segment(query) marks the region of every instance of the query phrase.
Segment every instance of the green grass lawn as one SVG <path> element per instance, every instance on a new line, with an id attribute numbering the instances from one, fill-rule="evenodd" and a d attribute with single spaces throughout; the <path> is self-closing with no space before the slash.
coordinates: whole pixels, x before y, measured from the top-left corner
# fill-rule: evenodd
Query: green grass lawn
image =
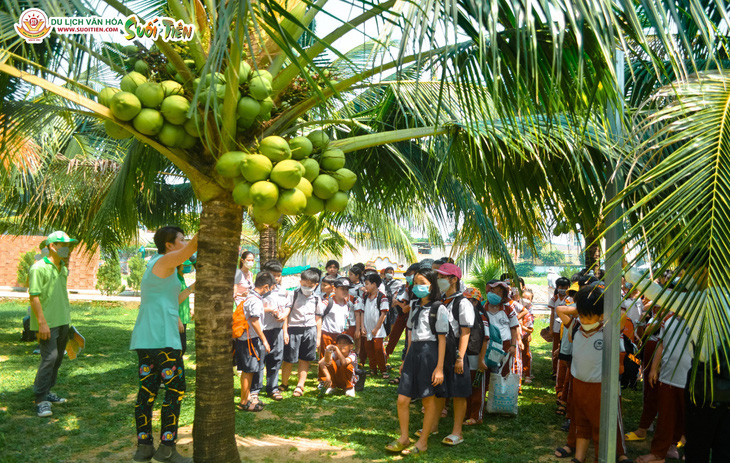
<path id="1" fill-rule="evenodd" d="M 34 343 L 20 343 L 21 321 L 26 312 L 27 302 L 0 302 L 0 322 L 4 328 L 0 336 L 0 462 L 130 461 L 135 444 L 133 409 L 137 387 L 136 356 L 127 349 L 137 312 L 135 306 L 99 303 L 73 304 L 72 322 L 87 339 L 87 348 L 74 362 L 65 359 L 55 391 L 68 398 L 68 403 L 54 406 L 52 419 L 42 419 L 35 416 L 32 387 L 39 356 L 32 354 Z M 263 440 L 274 436 L 325 441 L 349 453 L 339 460 L 389 461 L 403 458 L 386 454 L 382 447 L 397 436 L 398 426 L 395 409 L 396 388 L 381 379 L 368 379 L 365 391 L 354 399 L 342 396 L 321 397 L 315 391 L 315 375 L 311 374 L 304 397 L 297 399 L 286 393 L 283 401 L 277 403 L 264 399 L 267 408 L 259 414 L 237 412 L 236 427 L 238 436 Z M 509 463 L 556 460 L 550 457 L 555 447 L 564 443 L 566 434 L 559 429 L 563 419 L 554 413 L 554 390 L 551 379 L 548 346 L 540 339 L 535 339 L 533 348 L 535 383 L 523 387 L 518 417 L 487 416 L 482 425 L 465 429 L 465 443 L 455 448 L 446 447 L 431 438 L 427 460 L 431 462 L 484 461 Z M 190 346 L 187 359 L 188 391 L 182 406 L 181 426 L 192 426 L 195 390 L 194 347 Z M 641 410 L 641 392 L 625 390 L 623 401 L 626 431 L 636 428 Z M 289 450 L 285 460 L 318 461 L 343 457 L 335 451 L 310 453 Z M 247 454 L 252 461 L 281 461 L 283 457 L 272 448 L 271 456 L 260 452 Z M 412 407 L 411 432 L 419 430 L 422 418 L 419 404 Z M 630 456 L 648 452 L 648 442 L 629 444 Z M 451 420 L 450 416 L 440 422 L 439 440 L 450 432 Z M 397 371 L 399 355 L 393 355 L 390 362 Z M 194 339 L 194 325 L 189 325 L 189 340 Z M 539 320 L 536 332 L 545 324 Z"/>

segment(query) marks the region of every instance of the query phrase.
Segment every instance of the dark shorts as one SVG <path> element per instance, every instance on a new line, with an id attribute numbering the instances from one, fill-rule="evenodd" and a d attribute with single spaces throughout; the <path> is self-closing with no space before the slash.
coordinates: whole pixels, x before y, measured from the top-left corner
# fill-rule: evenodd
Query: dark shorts
<path id="1" fill-rule="evenodd" d="M 443 383 L 438 386 L 432 386 L 432 375 L 438 363 L 438 343 L 435 341 L 427 341 L 423 342 L 412 342 L 404 360 L 402 372 L 398 388 L 398 394 L 413 398 L 422 398 L 437 395 L 442 397 L 445 390 Z"/>
<path id="2" fill-rule="evenodd" d="M 449 368 L 444 367 L 444 392 L 435 394 L 440 398 L 466 398 L 471 397 L 472 391 L 472 382 L 470 372 L 470 367 L 468 357 L 467 355 L 464 359 L 464 364 L 463 373 L 460 375 L 456 374 L 453 367 Z"/>
<path id="3" fill-rule="evenodd" d="M 316 341 L 317 327 L 288 327 L 289 343 L 284 346 L 284 352 L 283 361 L 289 363 L 296 363 L 298 360 L 311 362 L 316 360 Z"/>
<path id="4" fill-rule="evenodd" d="M 238 370 L 245 373 L 256 373 L 261 371 L 265 352 L 263 345 L 258 338 L 254 338 L 249 341 L 243 341 L 239 339 L 235 339 L 235 351 L 236 365 Z"/>

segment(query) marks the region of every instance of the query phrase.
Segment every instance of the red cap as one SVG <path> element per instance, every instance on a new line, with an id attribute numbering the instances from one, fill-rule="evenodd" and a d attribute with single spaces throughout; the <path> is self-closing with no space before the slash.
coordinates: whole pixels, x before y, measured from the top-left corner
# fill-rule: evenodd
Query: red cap
<path id="1" fill-rule="evenodd" d="M 451 263 L 445 263 L 440 266 L 438 270 L 436 270 L 439 274 L 443 275 L 447 275 L 454 276 L 460 279 L 462 278 L 462 272 L 460 268 L 456 265 Z"/>

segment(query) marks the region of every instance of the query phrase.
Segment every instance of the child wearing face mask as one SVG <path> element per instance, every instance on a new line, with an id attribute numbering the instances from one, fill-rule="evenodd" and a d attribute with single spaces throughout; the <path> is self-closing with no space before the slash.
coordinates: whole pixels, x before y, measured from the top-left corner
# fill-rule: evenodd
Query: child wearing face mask
<path id="1" fill-rule="evenodd" d="M 505 361 L 501 370 L 501 375 L 506 376 L 511 370 L 514 363 L 511 359 L 514 359 L 517 353 L 519 338 L 519 323 L 515 309 L 508 304 L 510 296 L 510 287 L 504 281 L 492 280 L 486 284 L 487 296 L 486 314 L 488 319 L 488 325 L 496 326 L 499 330 L 503 345 L 503 350 L 512 358 Z M 489 377 L 487 376 L 486 381 L 488 390 Z"/>
<path id="2" fill-rule="evenodd" d="M 386 348 L 386 357 L 389 357 L 394 351 L 406 327 L 409 312 L 410 312 L 411 289 L 413 282 L 413 277 L 416 271 L 419 267 L 419 264 L 414 264 L 409 267 L 405 273 L 406 283 L 400 286 L 397 292 L 394 293 L 393 300 L 393 305 L 396 311 L 397 315 L 392 327 L 388 340 L 388 344 Z M 391 384 L 398 384 L 398 380 L 394 379 Z"/>
<path id="3" fill-rule="evenodd" d="M 250 251 L 244 251 L 241 255 L 239 263 L 239 267 L 236 271 L 235 280 L 234 298 L 236 306 L 245 300 L 248 294 L 254 287 L 254 276 L 252 271 L 255 266 L 255 255 Z"/>
<path id="4" fill-rule="evenodd" d="M 366 274 L 364 282 L 365 293 L 354 310 L 361 313 L 360 333 L 366 355 L 370 362 L 370 370 L 374 377 L 379 371 L 384 379 L 390 379 L 386 369 L 384 343 L 386 335 L 384 324 L 389 308 L 387 297 L 379 290 L 382 280 L 377 272 L 371 272 Z"/>
<path id="5" fill-rule="evenodd" d="M 280 389 L 284 391 L 288 390 L 289 378 L 293 368 L 293 364 L 298 362 L 297 385 L 293 392 L 293 397 L 302 397 L 310 363 L 315 360 L 321 337 L 322 315 L 326 306 L 314 292 L 320 280 L 319 273 L 310 268 L 301 273 L 300 288 L 290 293 L 287 299 L 286 308 L 291 311 L 284 323 L 284 353 L 281 371 L 282 376 Z"/>
<path id="6" fill-rule="evenodd" d="M 595 459 L 598 460 L 601 396 L 602 362 L 604 337 L 603 328 L 603 293 L 605 288 L 602 282 L 595 282 L 584 286 L 575 294 L 575 306 L 581 325 L 573 337 L 572 361 L 570 371 L 572 378 L 572 400 L 574 404 L 574 415 L 576 438 L 575 461 L 585 462 L 590 441 L 592 438 L 595 449 Z M 617 434 L 616 453 L 618 462 L 627 460 L 623 437 L 623 433 L 620 428 Z M 617 425 L 621 426 L 620 416 Z"/>
<path id="7" fill-rule="evenodd" d="M 556 280 L 556 288 L 554 293 L 548 301 L 548 307 L 550 310 L 550 325 L 552 336 L 552 376 L 554 380 L 557 376 L 558 362 L 558 354 L 560 346 L 560 329 L 561 323 L 556 313 L 556 308 L 561 305 L 565 305 L 565 300 L 567 296 L 567 291 L 571 284 L 570 280 L 564 277 L 561 277 Z"/>
<path id="8" fill-rule="evenodd" d="M 531 357 L 530 345 L 532 333 L 534 329 L 534 316 L 532 312 L 532 303 L 534 295 L 530 289 L 523 290 L 521 302 L 523 307 L 523 313 L 521 313 L 520 323 L 522 332 L 521 356 L 523 364 L 523 379 L 526 384 L 530 384 L 533 378 L 531 371 Z"/>
<path id="9" fill-rule="evenodd" d="M 443 392 L 443 369 L 446 346 L 445 336 L 449 329 L 449 320 L 447 308 L 438 301 L 442 292 L 438 289 L 437 274 L 429 268 L 420 268 L 414 275 L 413 295 L 418 298 L 411 309 L 407 325 L 411 332 L 405 359 L 401 368 L 401 379 L 398 389 L 397 409 L 400 431 L 399 438 L 393 441 L 385 447 L 386 451 L 408 455 L 420 455 L 427 451 L 430 432 L 422 432 L 414 446 L 410 447 L 409 429 L 410 419 L 410 407 L 412 399 L 422 399 L 424 410 L 422 430 L 431 430 L 437 422 L 437 415 L 441 410 L 437 405 L 436 394 Z M 430 321 L 432 310 L 434 313 L 435 322 L 432 328 Z"/>

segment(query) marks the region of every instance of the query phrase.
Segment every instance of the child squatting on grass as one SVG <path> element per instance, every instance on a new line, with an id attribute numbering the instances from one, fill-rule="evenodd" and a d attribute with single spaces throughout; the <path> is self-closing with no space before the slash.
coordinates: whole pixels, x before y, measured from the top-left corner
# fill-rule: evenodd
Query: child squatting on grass
<path id="1" fill-rule="evenodd" d="M 353 350 L 354 340 L 348 335 L 343 333 L 336 337 L 336 344 L 331 344 L 326 347 L 324 356 L 319 360 L 319 374 L 322 381 L 322 386 L 325 390 L 325 394 L 332 394 L 338 389 L 344 390 L 345 394 L 350 397 L 355 397 L 355 388 L 358 378 L 355 372 L 355 367 L 357 360 L 357 356 Z"/>

